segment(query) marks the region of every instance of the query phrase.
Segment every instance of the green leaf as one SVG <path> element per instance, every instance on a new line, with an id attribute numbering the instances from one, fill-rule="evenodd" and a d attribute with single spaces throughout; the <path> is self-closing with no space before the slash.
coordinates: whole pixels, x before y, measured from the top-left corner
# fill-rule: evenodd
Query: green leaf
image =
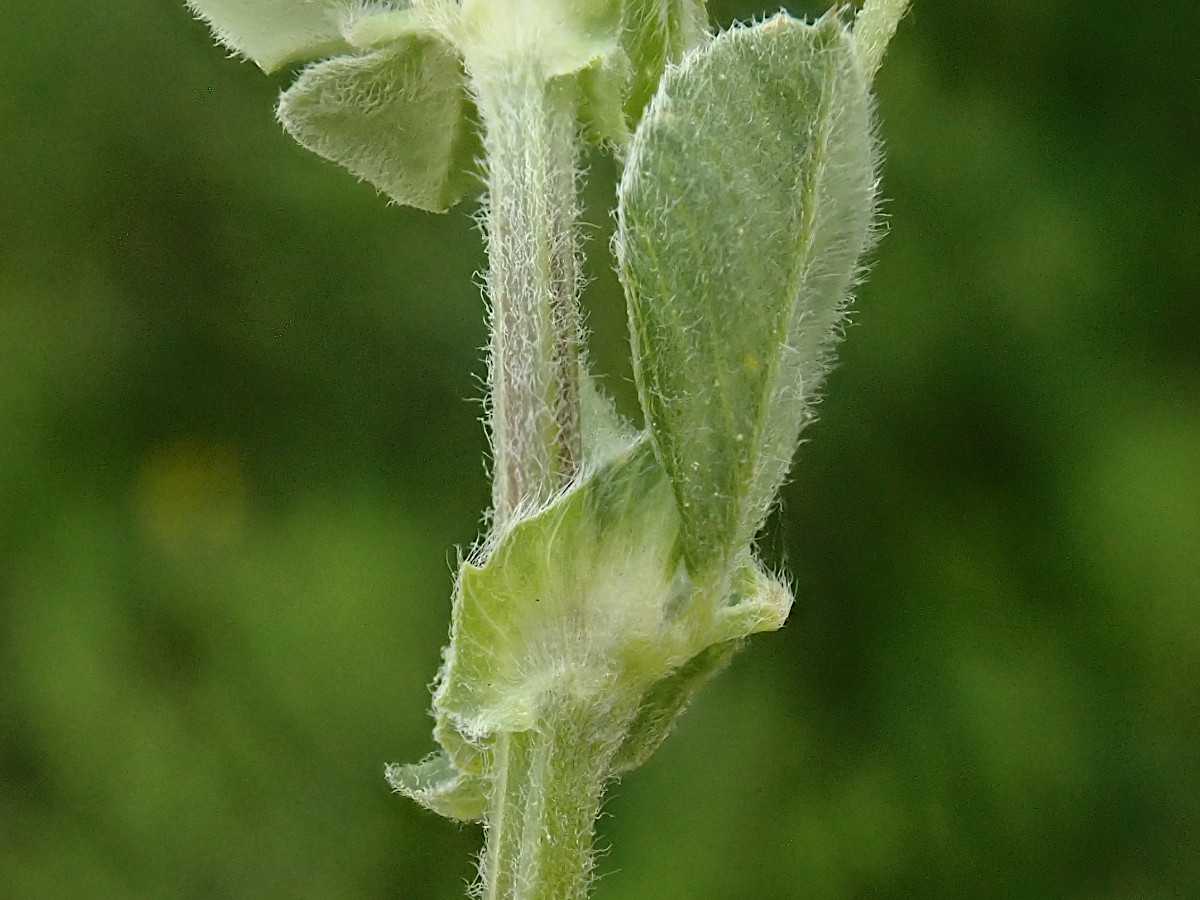
<path id="1" fill-rule="evenodd" d="M 584 466 L 589 470 L 594 470 L 609 462 L 620 453 L 629 449 L 636 441 L 639 435 L 627 421 L 617 412 L 614 402 L 604 392 L 590 373 L 585 373 L 580 380 L 580 425 Z"/>
<path id="2" fill-rule="evenodd" d="M 463 564 L 456 591 L 451 638 L 433 707 L 443 733 L 479 748 L 492 734 L 533 729 L 549 697 L 570 697 L 614 711 L 608 718 L 618 730 L 641 710 L 647 709 L 641 745 L 654 746 L 701 678 L 687 677 L 656 700 L 643 696 L 657 683 L 672 676 L 707 647 L 781 625 L 790 604 L 789 592 L 747 561 L 731 597 L 709 595 L 690 580 L 682 561 L 678 515 L 670 486 L 648 440 L 642 439 L 537 515 L 517 522 L 501 537 L 482 565 Z"/>
<path id="3" fill-rule="evenodd" d="M 461 821 L 480 821 L 487 811 L 488 780 L 459 771 L 446 753 L 436 753 L 420 763 L 409 765 L 387 765 L 384 775 L 395 791 L 409 797 L 432 811 L 444 816 Z"/>
<path id="4" fill-rule="evenodd" d="M 578 119 L 587 127 L 589 138 L 596 143 L 610 141 L 621 146 L 628 142 L 630 135 L 625 116 L 623 105 L 629 89 L 631 74 L 628 60 L 623 52 L 615 50 L 574 75 L 577 80 L 580 98 Z"/>
<path id="5" fill-rule="evenodd" d="M 500 540 L 483 565 L 464 564 L 459 577 L 452 616 L 452 636 L 434 710 L 451 714 L 468 737 L 534 728 L 544 693 L 573 680 L 570 691 L 595 694 L 610 690 L 619 674 L 611 670 L 613 655 L 642 652 L 652 658 L 634 662 L 653 669 L 663 665 L 656 657 L 672 652 L 659 641 L 667 608 L 685 603 L 690 589 L 677 552 L 678 519 L 670 488 L 646 441 L 642 441 L 542 513 L 514 525 Z"/>
<path id="6" fill-rule="evenodd" d="M 433 737 L 445 752 L 457 770 L 470 775 L 485 775 L 487 771 L 489 748 L 486 742 L 470 740 L 459 731 L 452 720 L 446 717 L 442 717 L 434 724 Z"/>
<path id="7" fill-rule="evenodd" d="M 582 100 L 580 118 L 588 127 L 592 137 L 598 141 L 608 140 L 620 146 L 628 142 L 631 128 L 636 127 L 645 106 L 653 95 L 667 65 L 679 61 L 685 52 L 702 42 L 706 35 L 706 14 L 703 0 L 625 0 L 620 31 L 620 43 L 578 74 Z"/>
<path id="8" fill-rule="evenodd" d="M 863 254 L 873 242 L 877 150 L 872 134 L 872 103 L 852 38 L 838 17 L 829 15 L 812 25 L 781 15 L 762 24 L 726 32 L 667 73 L 632 142 L 619 193 L 617 254 L 629 304 L 636 380 L 646 419 L 680 506 L 686 555 L 695 578 L 720 580 L 758 532 L 790 465 L 802 426 L 813 417 L 809 406 L 827 368 Z"/>
<path id="9" fill-rule="evenodd" d="M 855 45 L 867 80 L 871 82 L 880 67 L 884 53 L 908 7 L 909 0 L 867 0 L 855 19 L 853 30 Z"/>
<path id="10" fill-rule="evenodd" d="M 474 75 L 486 71 L 493 75 L 507 76 L 516 67 L 525 67 L 547 79 L 578 72 L 611 52 L 620 42 L 622 0 L 461 0 L 450 32 L 469 62 Z"/>
<path id="11" fill-rule="evenodd" d="M 663 741 L 700 686 L 726 666 L 739 646 L 739 641 L 727 641 L 706 648 L 681 666 L 673 673 L 650 687 L 644 695 L 642 704 L 629 728 L 629 733 L 613 760 L 613 773 L 622 773 L 638 767 L 646 761 Z"/>
<path id="12" fill-rule="evenodd" d="M 424 11 L 407 7 L 396 9 L 359 5 L 352 7 L 347 5 L 342 24 L 342 34 L 353 47 L 361 49 L 390 42 L 422 28 L 430 29 L 431 21 Z"/>
<path id="13" fill-rule="evenodd" d="M 632 77 L 624 104 L 627 121 L 631 127 L 636 126 L 646 105 L 654 94 L 667 65 L 678 62 L 685 52 L 700 44 L 707 33 L 707 17 L 704 0 L 626 0 L 623 45 L 632 68 Z"/>
<path id="14" fill-rule="evenodd" d="M 520 733 L 539 734 L 567 714 L 570 732 L 592 748 L 609 748 L 592 763 L 613 775 L 641 765 L 660 744 L 699 687 L 725 664 L 747 635 L 781 627 L 792 604 L 789 590 L 746 554 L 739 563 L 727 596 L 717 597 L 690 579 L 682 560 L 678 513 L 665 475 L 646 436 L 631 442 L 606 400 L 594 388 L 589 391 L 597 422 L 620 433 L 612 436 L 624 449 L 605 444 L 605 458 L 584 481 L 535 515 L 518 521 L 500 536 L 481 565 L 463 564 L 456 589 L 451 636 L 434 701 L 435 730 L 442 752 L 414 766 L 388 766 L 387 777 L 396 790 L 453 819 L 477 819 L 487 814 L 489 784 L 497 777 L 496 756 L 506 739 Z"/>
<path id="15" fill-rule="evenodd" d="M 740 636 L 781 628 L 790 609 L 791 596 L 787 587 L 763 570 L 760 564 L 747 557 L 734 577 L 729 598 L 724 607 L 726 632 L 740 637 L 710 644 L 644 692 L 635 718 L 628 727 L 626 737 L 612 763 L 613 772 L 619 773 L 641 766 L 662 742 L 701 686 L 724 668 L 742 643 Z"/>
<path id="16" fill-rule="evenodd" d="M 277 115 L 287 131 L 303 146 L 341 165 L 401 203 L 432 211 L 445 211 L 478 182 L 472 170 L 481 152 L 474 110 L 467 93 L 461 60 L 450 45 L 427 31 L 405 34 L 375 51 L 361 56 L 342 56 L 309 66 L 281 97 Z"/>
<path id="17" fill-rule="evenodd" d="M 340 19 L 348 5 L 342 0 L 187 0 L 188 7 L 211 27 L 218 41 L 232 50 L 249 58 L 269 73 L 290 62 L 311 60 L 347 51 L 349 47 L 342 35 Z"/>

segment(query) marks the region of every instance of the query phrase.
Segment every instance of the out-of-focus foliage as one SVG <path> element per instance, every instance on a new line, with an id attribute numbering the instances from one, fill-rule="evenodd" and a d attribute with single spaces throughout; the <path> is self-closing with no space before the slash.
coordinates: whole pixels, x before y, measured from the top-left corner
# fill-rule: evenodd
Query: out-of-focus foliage
<path id="1" fill-rule="evenodd" d="M 288 79 L 224 58 L 179 2 L 0 4 L 0 897 L 461 897 L 479 837 L 387 794 L 382 763 L 420 757 L 429 746 L 426 689 L 446 633 L 453 544 L 469 544 L 488 496 L 477 404 L 483 309 L 471 277 L 483 260 L 467 211 L 440 218 L 394 206 L 286 138 L 270 113 Z M 918 0 L 877 81 L 888 152 L 883 171 L 889 224 L 825 399 L 763 546 L 793 573 L 798 601 L 786 629 L 753 645 L 706 690 L 656 757 L 614 789 L 597 898 L 1191 897 L 1200 892 L 1200 223 L 1198 7 L 1181 3 L 1158 10 L 1084 0 Z M 632 411 L 622 299 L 606 255 L 613 168 L 599 156 L 592 164 L 589 315 L 599 364 L 627 411 Z M 777 6 L 716 3 L 714 20 L 774 12 Z"/>

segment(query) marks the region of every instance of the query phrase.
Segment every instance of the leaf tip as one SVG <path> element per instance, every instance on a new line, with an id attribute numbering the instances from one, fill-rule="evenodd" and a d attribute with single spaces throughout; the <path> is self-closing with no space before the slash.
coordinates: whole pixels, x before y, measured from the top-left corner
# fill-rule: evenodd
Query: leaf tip
<path id="1" fill-rule="evenodd" d="M 887 48 L 909 6 L 909 0 L 867 0 L 856 17 L 853 28 L 854 44 L 868 84 L 873 80 L 880 67 Z"/>

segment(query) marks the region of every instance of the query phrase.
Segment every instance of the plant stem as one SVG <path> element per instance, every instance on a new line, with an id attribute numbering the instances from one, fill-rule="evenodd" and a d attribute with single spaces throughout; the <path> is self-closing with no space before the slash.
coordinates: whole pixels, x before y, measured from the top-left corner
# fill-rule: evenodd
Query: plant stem
<path id="1" fill-rule="evenodd" d="M 496 526 L 502 526 L 518 509 L 541 506 L 576 474 L 580 458 L 579 401 L 581 342 L 575 226 L 578 210 L 575 180 L 577 149 L 574 97 L 570 86 L 546 80 L 533 67 L 518 60 L 501 72 L 471 73 L 483 124 L 489 193 L 485 219 L 489 253 L 488 292 L 491 306 L 490 423 L 493 452 L 493 498 Z"/>
<path id="2" fill-rule="evenodd" d="M 482 864 L 483 900 L 584 900 L 591 880 L 594 829 L 610 761 L 622 734 L 598 716 L 582 714 L 562 707 L 543 716 L 541 729 L 498 735 L 493 753 L 491 809 L 487 821 L 487 843 Z"/>
<path id="3" fill-rule="evenodd" d="M 580 463 L 579 385 L 582 363 L 582 326 L 578 303 L 576 223 L 579 213 L 576 186 L 578 145 L 574 88 L 562 80 L 549 82 L 533 64 L 509 57 L 502 68 L 470 71 L 482 123 L 489 192 L 485 217 L 489 257 L 487 282 L 492 328 L 489 367 L 490 426 L 493 454 L 494 528 L 503 528 L 516 514 L 543 505 L 575 476 Z M 492 747 L 490 804 L 486 822 L 487 843 L 481 866 L 483 900 L 584 900 L 590 879 L 593 831 L 612 751 L 596 736 L 612 729 L 596 717 L 549 713 L 531 731 L 498 734 Z"/>

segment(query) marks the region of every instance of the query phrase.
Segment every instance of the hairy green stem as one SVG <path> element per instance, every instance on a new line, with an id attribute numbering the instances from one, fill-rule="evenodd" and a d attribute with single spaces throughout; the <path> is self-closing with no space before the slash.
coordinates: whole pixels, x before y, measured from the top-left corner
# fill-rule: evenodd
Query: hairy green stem
<path id="1" fill-rule="evenodd" d="M 545 79 L 519 61 L 496 75 L 473 73 L 473 83 L 484 126 L 484 146 L 489 190 L 485 219 L 489 256 L 487 282 L 492 328 L 489 374 L 490 425 L 493 454 L 493 499 L 496 525 L 501 527 L 519 509 L 540 506 L 573 477 L 580 458 L 579 399 L 581 344 L 575 225 L 578 214 L 575 168 L 578 146 L 574 96 L 570 86 Z"/>
<path id="2" fill-rule="evenodd" d="M 492 762 L 493 783 L 487 827 L 487 843 L 482 864 L 483 900 L 584 900 L 591 880 L 594 830 L 610 762 L 623 732 L 610 721 L 564 705 L 543 715 L 538 729 L 497 735 Z"/>
<path id="3" fill-rule="evenodd" d="M 580 462 L 579 384 L 582 364 L 582 326 L 578 303 L 578 252 L 576 242 L 578 141 L 574 87 L 562 80 L 547 80 L 532 64 L 510 59 L 503 71 L 472 71 L 472 84 L 483 123 L 488 186 L 485 222 L 489 255 L 487 282 L 492 328 L 489 367 L 490 426 L 493 454 L 494 527 L 503 528 L 517 513 L 542 506 L 576 475 Z M 603 753 L 593 731 L 582 727 L 578 716 L 546 714 L 531 731 L 497 734 L 493 747 L 486 847 L 480 870 L 484 900 L 584 900 L 590 879 L 593 831 L 611 751 Z"/>

